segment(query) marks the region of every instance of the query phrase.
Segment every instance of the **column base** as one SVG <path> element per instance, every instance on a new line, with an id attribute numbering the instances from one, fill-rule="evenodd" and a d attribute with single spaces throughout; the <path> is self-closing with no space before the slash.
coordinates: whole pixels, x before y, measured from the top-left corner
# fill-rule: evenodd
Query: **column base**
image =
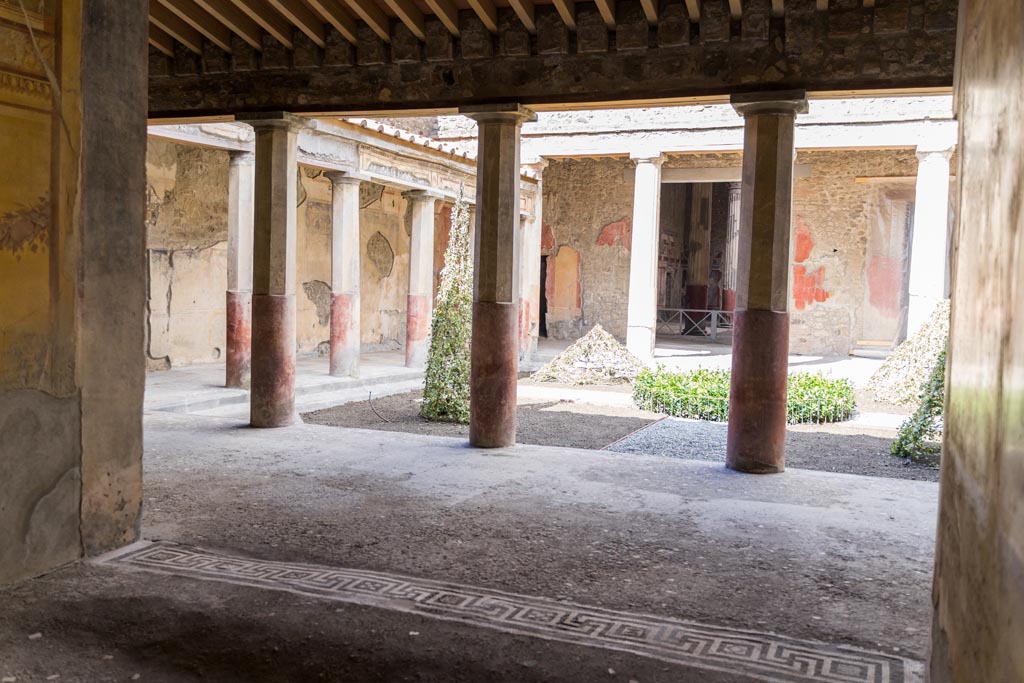
<path id="1" fill-rule="evenodd" d="M 517 305 L 512 303 L 474 302 L 473 309 L 470 393 L 470 446 L 484 448 L 497 448 L 515 445 L 518 360 L 517 333 Z"/>
<path id="2" fill-rule="evenodd" d="M 415 295 L 409 294 L 407 301 L 406 367 L 417 368 L 425 365 L 429 351 L 429 335 L 431 323 L 431 297 L 427 295 Z"/>
<path id="3" fill-rule="evenodd" d="M 251 291 L 226 291 L 226 331 L 225 386 L 229 388 L 248 388 L 250 383 L 251 357 Z"/>
<path id="4" fill-rule="evenodd" d="M 250 426 L 263 428 L 284 427 L 300 421 L 295 411 L 295 295 L 254 295 L 252 297 L 252 325 L 253 335 L 250 404 Z"/>
<path id="5" fill-rule="evenodd" d="M 360 356 L 360 302 L 358 293 L 332 293 L 330 319 L 329 363 L 330 365 L 329 374 L 333 376 L 341 376 L 358 377 Z"/>
<path id="6" fill-rule="evenodd" d="M 707 285 L 686 285 L 686 309 L 705 310 L 708 308 L 708 289 Z"/>
<path id="7" fill-rule="evenodd" d="M 786 387 L 788 359 L 789 315 L 784 312 L 753 310 L 736 310 L 734 314 L 733 346 L 726 461 L 727 467 L 741 472 L 762 474 L 783 472 L 785 467 L 786 409 Z"/>
<path id="8" fill-rule="evenodd" d="M 655 343 L 655 333 L 653 328 L 645 327 L 631 327 L 627 327 L 627 338 L 626 342 L 627 350 L 642 361 L 647 361 L 652 360 Z"/>

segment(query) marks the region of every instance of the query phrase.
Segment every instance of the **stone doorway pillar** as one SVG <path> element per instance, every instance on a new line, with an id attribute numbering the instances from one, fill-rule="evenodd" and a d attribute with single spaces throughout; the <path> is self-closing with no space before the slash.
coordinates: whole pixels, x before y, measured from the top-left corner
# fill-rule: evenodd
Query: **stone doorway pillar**
<path id="1" fill-rule="evenodd" d="M 537 181 L 533 215 L 528 217 L 523 233 L 525 243 L 521 251 L 521 259 L 526 260 L 521 265 L 521 272 L 526 275 L 525 282 L 520 283 L 521 296 L 520 305 L 520 353 L 523 360 L 529 359 L 537 350 L 540 328 L 540 293 L 543 286 L 540 269 L 543 220 L 543 174 L 548 165 L 548 160 L 541 158 L 536 162 L 524 165 L 535 173 Z"/>
<path id="2" fill-rule="evenodd" d="M 230 388 L 248 388 L 250 381 L 251 355 L 251 302 L 252 292 L 254 188 L 254 154 L 235 151 L 230 154 L 228 182 L 228 230 L 227 263 L 225 385 Z"/>
<path id="3" fill-rule="evenodd" d="M 910 255 L 909 306 L 907 322 L 907 336 L 913 335 L 930 316 L 937 303 L 947 297 L 947 272 L 949 248 L 949 211 L 950 159 L 953 149 L 929 151 L 919 149 L 911 249 Z"/>
<path id="4" fill-rule="evenodd" d="M 433 293 L 433 280 L 435 203 L 439 195 L 423 191 L 410 191 L 402 194 L 412 204 L 412 230 L 410 246 L 409 279 L 407 302 L 407 321 L 405 359 L 406 367 L 415 368 L 424 366 L 428 355 Z"/>
<path id="5" fill-rule="evenodd" d="M 249 115 L 245 119 L 256 131 L 252 319 L 252 357 L 250 407 L 250 424 L 254 427 L 285 427 L 297 420 L 294 407 L 296 337 L 295 303 L 296 269 L 297 131 L 302 124 L 300 118 L 278 113 Z"/>
<path id="6" fill-rule="evenodd" d="M 736 301 L 736 276 L 741 196 L 741 183 L 732 181 L 729 185 L 728 194 L 728 212 L 725 245 L 723 260 L 722 299 L 722 310 L 734 310 Z"/>
<path id="7" fill-rule="evenodd" d="M 515 442 L 518 347 L 517 321 L 518 297 L 516 240 L 520 218 L 520 130 L 523 122 L 535 120 L 534 112 L 515 104 L 467 107 L 460 111 L 478 122 L 478 146 L 474 264 L 474 283 L 470 398 L 470 445 L 477 447 L 490 448 L 512 446 Z"/>
<path id="8" fill-rule="evenodd" d="M 661 166 L 665 159 L 662 155 L 634 156 L 636 163 L 634 190 L 627 320 L 627 349 L 639 359 L 646 361 L 653 357 L 657 310 L 657 286 L 661 182 Z"/>
<path id="9" fill-rule="evenodd" d="M 332 183 L 332 258 L 329 357 L 329 373 L 333 376 L 359 377 L 360 346 L 360 264 L 361 250 L 359 216 L 360 201 L 359 197 L 360 179 L 343 172 L 330 172 L 325 174 Z"/>
<path id="10" fill-rule="evenodd" d="M 790 243 L 794 154 L 794 127 L 796 115 L 808 110 L 804 91 L 733 95 L 732 105 L 745 119 L 740 217 L 737 256 L 737 278 L 726 464 L 731 469 L 752 473 L 773 473 L 784 471 L 786 426 L 786 385 L 788 364 Z"/>

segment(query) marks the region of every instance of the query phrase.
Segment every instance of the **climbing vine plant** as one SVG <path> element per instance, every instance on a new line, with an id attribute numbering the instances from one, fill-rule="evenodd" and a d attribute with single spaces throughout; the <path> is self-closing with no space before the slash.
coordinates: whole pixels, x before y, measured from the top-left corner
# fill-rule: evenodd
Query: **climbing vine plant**
<path id="1" fill-rule="evenodd" d="M 441 280 L 432 318 L 429 354 L 427 359 L 421 417 L 431 420 L 467 423 L 469 418 L 470 351 L 472 311 L 472 269 L 469 246 L 469 213 L 461 188 L 452 213 L 451 229 L 445 253 L 445 264 L 441 273 Z"/>
<path id="2" fill-rule="evenodd" d="M 941 451 L 942 414 L 944 403 L 946 360 L 946 349 L 942 348 L 928 380 L 922 384 L 918 408 L 902 425 L 891 447 L 891 454 L 908 458 L 913 461 L 923 461 L 938 456 Z"/>

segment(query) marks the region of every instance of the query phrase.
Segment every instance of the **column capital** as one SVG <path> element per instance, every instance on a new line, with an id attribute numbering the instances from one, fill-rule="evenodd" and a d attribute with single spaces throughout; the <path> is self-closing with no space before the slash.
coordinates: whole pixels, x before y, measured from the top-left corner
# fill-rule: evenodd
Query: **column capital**
<path id="1" fill-rule="evenodd" d="M 421 202 L 431 200 L 435 201 L 444 197 L 439 191 L 431 190 L 418 190 L 409 190 L 402 192 L 402 197 L 408 200 L 416 202 Z"/>
<path id="2" fill-rule="evenodd" d="M 535 174 L 539 180 L 549 164 L 549 160 L 541 156 L 537 161 L 522 164 L 522 166 Z"/>
<path id="3" fill-rule="evenodd" d="M 941 159 L 947 161 L 951 158 L 955 148 L 955 146 L 944 149 L 932 149 L 925 147 L 918 146 L 916 150 L 916 155 L 919 161 L 922 161 L 930 159 Z"/>
<path id="4" fill-rule="evenodd" d="M 638 166 L 642 164 L 649 164 L 660 167 L 666 160 L 665 156 L 659 152 L 636 152 L 630 154 L 630 159 L 635 162 Z"/>
<path id="5" fill-rule="evenodd" d="M 249 125 L 256 130 L 264 129 L 285 128 L 291 130 L 297 130 L 308 127 L 307 119 L 285 112 L 249 112 L 236 115 L 235 120 Z"/>
<path id="6" fill-rule="evenodd" d="M 322 174 L 334 185 L 339 185 L 350 184 L 359 185 L 360 183 L 368 181 L 367 177 L 354 174 L 348 171 L 326 171 Z"/>
<path id="7" fill-rule="evenodd" d="M 229 164 L 233 166 L 249 166 L 253 164 L 255 160 L 255 156 L 254 152 L 246 150 L 231 150 L 229 153 Z"/>
<path id="8" fill-rule="evenodd" d="M 517 103 L 511 104 L 483 105 L 473 105 L 461 107 L 458 112 L 480 123 L 506 122 L 518 124 L 535 121 L 537 117 L 534 111 Z"/>
<path id="9" fill-rule="evenodd" d="M 794 115 L 808 112 L 808 105 L 805 90 L 787 90 L 732 94 L 730 102 L 737 113 L 745 117 L 753 115 Z"/>

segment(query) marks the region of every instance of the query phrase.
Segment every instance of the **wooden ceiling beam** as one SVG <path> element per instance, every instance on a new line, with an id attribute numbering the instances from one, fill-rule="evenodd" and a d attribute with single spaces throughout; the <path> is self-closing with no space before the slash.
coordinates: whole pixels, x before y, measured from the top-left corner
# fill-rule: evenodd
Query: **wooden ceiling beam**
<path id="1" fill-rule="evenodd" d="M 385 4 L 389 7 L 408 29 L 422 41 L 425 40 L 425 22 L 424 15 L 412 0 L 384 0 Z"/>
<path id="2" fill-rule="evenodd" d="M 571 30 L 576 30 L 575 8 L 575 4 L 574 0 L 551 0 L 566 26 Z"/>
<path id="3" fill-rule="evenodd" d="M 595 3 L 604 22 L 609 29 L 614 29 L 616 25 L 615 8 L 615 0 L 595 0 Z"/>
<path id="4" fill-rule="evenodd" d="M 642 8 L 649 23 L 653 25 L 658 22 L 658 0 L 640 0 Z M 730 2 L 734 1 L 738 2 L 740 0 L 730 0 Z"/>
<path id="5" fill-rule="evenodd" d="M 487 29 L 493 33 L 497 33 L 497 10 L 492 0 L 468 0 L 468 3 L 483 23 Z"/>
<path id="6" fill-rule="evenodd" d="M 150 23 L 148 35 L 149 40 L 149 44 L 164 54 L 170 57 L 174 57 L 174 40 L 171 36 L 154 24 Z"/>
<path id="7" fill-rule="evenodd" d="M 266 4 L 265 0 L 229 0 L 233 5 L 256 23 L 276 40 L 289 49 L 294 49 L 294 43 L 292 38 L 293 26 Z"/>
<path id="8" fill-rule="evenodd" d="M 527 30 L 531 33 L 536 33 L 535 10 L 534 0 L 509 0 L 510 5 Z"/>
<path id="9" fill-rule="evenodd" d="M 232 53 L 231 40 L 232 32 L 192 0 L 156 0 L 186 23 L 198 31 L 220 49 L 228 53 Z"/>
<path id="10" fill-rule="evenodd" d="M 730 14 L 733 19 L 740 19 L 742 16 L 742 0 L 729 0 Z"/>
<path id="11" fill-rule="evenodd" d="M 311 9 L 322 19 L 333 26 L 346 40 L 353 44 L 357 44 L 357 26 L 355 18 L 341 4 L 338 0 L 305 0 Z"/>
<path id="12" fill-rule="evenodd" d="M 195 4 L 203 9 L 252 47 L 258 50 L 262 50 L 262 43 L 261 39 L 262 29 L 257 23 L 227 0 L 195 0 Z"/>
<path id="13" fill-rule="evenodd" d="M 818 10 L 823 11 L 828 10 L 829 6 L 829 0 L 816 0 L 816 5 Z"/>
<path id="14" fill-rule="evenodd" d="M 695 23 L 699 21 L 700 17 L 700 5 L 699 0 L 685 0 L 686 9 L 691 23 Z"/>
<path id="15" fill-rule="evenodd" d="M 323 48 L 326 44 L 325 39 L 324 22 L 300 0 L 268 0 L 269 4 L 290 22 L 297 27 L 319 47 Z"/>
<path id="16" fill-rule="evenodd" d="M 452 35 L 458 36 L 460 33 L 458 22 L 458 10 L 451 0 L 424 0 L 430 9 L 438 18 Z"/>
<path id="17" fill-rule="evenodd" d="M 150 21 L 190 50 L 198 54 L 202 53 L 202 34 L 197 30 L 161 4 L 155 2 L 150 5 Z"/>
<path id="18" fill-rule="evenodd" d="M 346 3 L 357 16 L 370 26 L 370 27 L 380 38 L 386 42 L 390 42 L 390 21 L 388 17 L 373 0 L 345 0 Z"/>
<path id="19" fill-rule="evenodd" d="M 784 16 L 785 9 L 784 4 L 784 0 L 772 0 L 771 7 L 771 12 L 772 16 L 776 17 L 780 17 Z"/>

